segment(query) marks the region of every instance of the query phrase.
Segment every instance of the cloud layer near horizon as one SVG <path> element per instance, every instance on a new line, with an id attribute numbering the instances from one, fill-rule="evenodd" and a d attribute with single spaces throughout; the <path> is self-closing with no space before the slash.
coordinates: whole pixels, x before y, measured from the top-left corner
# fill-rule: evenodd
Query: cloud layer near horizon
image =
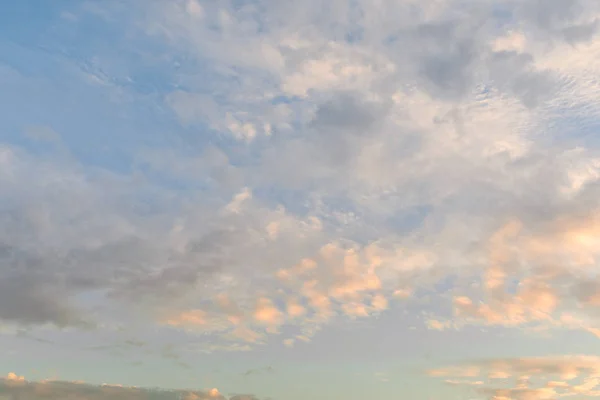
<path id="1" fill-rule="evenodd" d="M 428 371 L 430 375 L 438 377 L 447 377 L 445 381 L 448 385 L 471 388 L 473 392 L 483 394 L 494 400 L 514 400 L 554 399 L 564 397 L 588 398 L 600 396 L 598 389 L 600 382 L 599 372 L 600 358 L 593 356 L 572 355 L 574 356 L 503 359 L 484 360 L 477 362 L 435 370 Z"/>
<path id="2" fill-rule="evenodd" d="M 205 392 L 190 390 L 173 390 L 126 387 L 119 385 L 102 384 L 98 386 L 86 384 L 82 382 L 73 382 L 49 380 L 38 382 L 28 382 L 23 376 L 19 376 L 11 372 L 4 378 L 0 378 L 0 399 L 15 400 L 26 400 L 43 398 L 60 400 L 69 399 L 89 400 L 102 399 L 141 400 L 227 400 L 216 388 Z M 252 395 L 234 395 L 229 400 L 258 400 Z"/>

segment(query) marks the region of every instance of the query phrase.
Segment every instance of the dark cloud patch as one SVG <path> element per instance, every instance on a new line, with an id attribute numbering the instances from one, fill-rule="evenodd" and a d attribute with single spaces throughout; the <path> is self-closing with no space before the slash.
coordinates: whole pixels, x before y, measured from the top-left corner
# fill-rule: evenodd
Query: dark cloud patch
<path id="1" fill-rule="evenodd" d="M 78 311 L 71 307 L 57 285 L 53 285 L 44 279 L 38 279 L 34 276 L 28 275 L 22 276 L 7 276 L 0 280 L 0 319 L 10 322 L 15 322 L 23 325 L 54 324 L 60 327 L 73 326 L 85 327 L 90 325 Z"/>
<path id="2" fill-rule="evenodd" d="M 0 206 L 0 321 L 26 326 L 52 324 L 59 327 L 92 327 L 95 321 L 87 302 L 79 297 L 91 293 L 94 298 L 107 295 L 123 305 L 149 309 L 158 304 L 166 306 L 185 296 L 194 285 L 208 285 L 214 272 L 232 264 L 239 264 L 241 259 L 231 250 L 248 241 L 248 224 L 263 223 L 259 220 L 247 221 L 242 217 L 233 222 L 214 211 L 226 204 L 220 193 L 209 199 L 204 198 L 192 207 L 176 208 L 165 198 L 152 196 L 146 203 L 154 202 L 151 210 L 137 206 L 140 187 L 133 184 L 128 188 L 116 188 L 111 177 L 99 176 L 93 181 L 81 172 L 80 165 L 65 165 L 65 161 L 52 159 L 46 164 L 11 150 L 11 175 L 0 175 L 1 194 L 8 197 Z M 178 220 L 193 221 L 195 231 L 182 233 L 181 245 L 173 241 L 171 230 Z M 120 177 L 131 183 L 131 177 Z"/>
<path id="3" fill-rule="evenodd" d="M 340 190 L 347 190 L 347 185 L 353 181 L 346 174 L 351 174 L 360 162 L 365 150 L 370 148 L 378 152 L 385 150 L 377 148 L 386 131 L 392 104 L 391 96 L 382 96 L 375 100 L 360 92 L 350 91 L 335 91 L 317 105 L 314 116 L 304 127 L 300 134 L 289 140 L 277 143 L 274 147 L 265 149 L 261 155 L 262 161 L 259 185 L 281 185 L 285 188 L 303 189 L 317 185 L 324 185 L 330 193 Z M 418 149 L 418 137 L 414 136 L 409 137 L 398 131 L 397 140 L 409 142 L 405 148 Z M 406 155 L 399 151 L 393 157 L 400 157 Z"/>
<path id="4" fill-rule="evenodd" d="M 535 70 L 533 67 L 534 58 L 529 54 L 523 54 L 512 51 L 501 51 L 492 53 L 487 63 L 487 68 L 489 72 L 491 81 L 501 90 L 509 93 L 520 99 L 525 106 L 531 108 L 536 106 L 545 99 L 549 98 L 558 86 L 557 81 L 548 72 Z"/>
<path id="5" fill-rule="evenodd" d="M 341 92 L 330 100 L 320 105 L 316 112 L 315 117 L 311 122 L 309 126 L 319 131 L 332 129 L 333 130 L 342 129 L 347 134 L 356 134 L 361 135 L 368 134 L 368 129 L 372 127 L 383 116 L 384 112 L 374 104 L 369 102 L 356 93 Z"/>
<path id="6" fill-rule="evenodd" d="M 251 257 L 245 258 L 239 256 L 248 250 L 245 245 L 250 239 L 249 227 L 245 225 L 243 221 L 238 221 L 227 228 L 216 226 L 210 227 L 204 227 L 206 233 L 202 234 L 187 243 L 183 251 L 178 252 L 168 248 L 163 251 L 169 255 L 159 268 L 147 269 L 139 267 L 130 269 L 127 276 L 122 279 L 117 279 L 111 288 L 110 297 L 119 300 L 126 300 L 133 305 L 137 303 L 146 307 L 162 307 L 175 304 L 184 298 L 192 289 L 209 291 L 210 283 L 214 275 L 231 268 L 243 268 L 246 262 L 250 263 Z M 219 223 L 212 216 L 206 218 L 207 225 Z"/>
<path id="7" fill-rule="evenodd" d="M 470 88 L 473 80 L 473 65 L 477 54 L 471 43 L 465 42 L 455 48 L 439 54 L 425 56 L 421 62 L 420 71 L 421 77 L 425 79 L 425 86 L 429 87 L 430 91 L 440 97 L 454 99 L 459 98 L 466 94 Z"/>
<path id="8" fill-rule="evenodd" d="M 53 260 L 29 254 L 11 246 L 5 245 L 0 248 L 0 270 L 2 274 L 0 278 L 0 320 L 11 322 L 26 326 L 42 324 L 53 324 L 59 327 L 73 326 L 84 327 L 91 327 L 91 322 L 75 308 L 70 305 L 68 296 L 65 292 L 64 282 L 56 272 Z"/>
<path id="9" fill-rule="evenodd" d="M 570 277 L 572 282 L 571 293 L 575 299 L 576 299 L 582 304 L 592 305 L 596 307 L 600 301 L 600 283 L 597 279 L 591 278 L 585 278 L 581 277 L 573 279 L 573 277 Z"/>
<path id="10" fill-rule="evenodd" d="M 387 115 L 387 108 L 386 104 L 369 101 L 365 99 L 358 93 L 341 92 L 336 94 L 328 101 L 318 106 L 314 119 L 309 124 L 308 149 L 312 157 L 316 157 L 331 166 L 343 167 L 353 163 L 360 152 L 362 146 L 376 140 L 377 134 Z"/>
<path id="11" fill-rule="evenodd" d="M 94 322 L 87 313 L 89 310 L 79 308 L 74 305 L 74 297 L 90 291 L 113 289 L 122 280 L 131 281 L 133 276 L 160 262 L 162 253 L 156 247 L 139 239 L 126 239 L 101 245 L 95 248 L 77 247 L 65 251 L 40 248 L 32 248 L 21 243 L 23 248 L 9 245 L 5 245 L 0 251 L 0 319 L 10 322 L 28 326 L 50 324 L 61 327 L 93 328 Z M 35 237 L 39 232 L 32 228 L 27 235 Z"/>
<path id="12" fill-rule="evenodd" d="M 471 89 L 474 83 L 480 78 L 477 73 L 477 68 L 484 53 L 486 36 L 485 23 L 485 15 L 474 10 L 469 16 L 457 16 L 447 20 L 419 24 L 415 28 L 404 31 L 396 49 L 399 53 L 398 62 L 411 66 L 420 86 L 434 98 L 439 98 L 447 100 L 457 100 L 463 98 Z"/>

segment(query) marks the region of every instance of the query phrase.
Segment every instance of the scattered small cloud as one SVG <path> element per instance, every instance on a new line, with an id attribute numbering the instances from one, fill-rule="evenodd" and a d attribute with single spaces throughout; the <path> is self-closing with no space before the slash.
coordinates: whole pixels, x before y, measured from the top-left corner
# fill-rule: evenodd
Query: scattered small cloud
<path id="1" fill-rule="evenodd" d="M 500 359 L 492 359 L 473 362 L 442 369 L 428 371 L 431 376 L 445 378 L 444 382 L 452 386 L 467 389 L 473 393 L 477 393 L 492 399 L 516 399 L 520 400 L 537 399 L 552 399 L 563 397 L 577 396 L 581 398 L 591 398 L 600 395 L 598 388 L 600 384 L 600 363 L 598 358 L 594 356 L 574 355 L 570 356 Z"/>

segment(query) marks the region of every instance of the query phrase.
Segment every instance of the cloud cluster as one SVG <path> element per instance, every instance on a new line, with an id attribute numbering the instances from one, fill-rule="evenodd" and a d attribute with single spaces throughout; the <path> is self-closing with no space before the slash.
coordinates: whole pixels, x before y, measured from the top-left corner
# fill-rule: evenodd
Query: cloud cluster
<path id="1" fill-rule="evenodd" d="M 537 228 L 531 222 L 527 225 L 519 220 L 511 220 L 491 235 L 485 246 L 484 263 L 484 273 L 479 275 L 479 285 L 475 288 L 458 290 L 453 297 L 453 321 L 445 327 L 467 324 L 481 324 L 491 326 L 584 329 L 597 335 L 598 317 L 596 299 L 596 279 L 594 271 L 598 258 L 597 209 L 577 215 L 562 215 L 544 220 Z M 472 292 L 471 296 L 461 295 L 460 290 Z"/>
<path id="2" fill-rule="evenodd" d="M 600 153 L 585 131 L 597 124 L 600 63 L 597 24 L 600 7 L 594 0 L 529 0 L 517 2 L 440 0 L 435 2 L 389 1 L 219 2 L 179 1 L 164 2 L 127 1 L 127 8 L 145 11 L 123 14 L 108 4 L 94 10 L 107 22 L 126 14 L 128 19 L 118 50 L 142 58 L 109 82 L 133 82 L 118 88 L 140 103 L 148 101 L 139 82 L 151 66 L 157 68 L 166 85 L 154 94 L 152 108 L 168 112 L 173 133 L 168 145 L 141 145 L 128 155 L 128 168 L 101 167 L 69 151 L 72 139 L 29 131 L 26 139 L 0 142 L 0 323 L 12 326 L 93 329 L 155 325 L 204 335 L 208 348 L 246 350 L 275 336 L 289 346 L 308 340 L 333 320 L 375 317 L 420 288 L 431 292 L 440 278 L 459 276 L 451 298 L 440 296 L 453 311 L 431 310 L 437 319 L 428 323 L 433 330 L 475 324 L 515 327 L 545 326 L 596 331 L 597 315 L 598 188 Z M 40 154 L 31 141 L 50 137 L 57 149 Z M 145 53 L 132 38 L 157 46 L 152 57 Z"/>
<path id="3" fill-rule="evenodd" d="M 589 398 L 598 397 L 600 393 L 600 361 L 599 357 L 575 355 L 571 356 L 503 359 L 494 359 L 460 365 L 428 371 L 429 375 L 441 378 L 449 385 L 465 388 L 492 400 L 516 400 L 555 399 L 564 397 Z"/>

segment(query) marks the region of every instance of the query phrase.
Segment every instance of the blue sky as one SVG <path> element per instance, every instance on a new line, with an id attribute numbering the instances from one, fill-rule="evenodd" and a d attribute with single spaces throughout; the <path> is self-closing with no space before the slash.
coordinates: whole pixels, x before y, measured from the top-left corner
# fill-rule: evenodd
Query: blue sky
<path id="1" fill-rule="evenodd" d="M 45 2 L 24 0 L 6 5 L 0 16 L 0 377 L 0 394 L 44 390 L 60 398 L 59 380 L 81 396 L 93 396 L 81 383 L 124 385 L 123 398 L 141 398 L 132 386 L 187 390 L 187 399 L 277 400 L 382 398 L 515 400 L 600 397 L 600 285 L 597 280 L 600 254 L 600 150 L 595 136 L 600 120 L 600 41 L 597 33 L 600 4 L 595 0 L 273 1 L 130 0 Z"/>

